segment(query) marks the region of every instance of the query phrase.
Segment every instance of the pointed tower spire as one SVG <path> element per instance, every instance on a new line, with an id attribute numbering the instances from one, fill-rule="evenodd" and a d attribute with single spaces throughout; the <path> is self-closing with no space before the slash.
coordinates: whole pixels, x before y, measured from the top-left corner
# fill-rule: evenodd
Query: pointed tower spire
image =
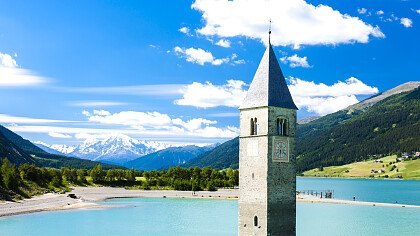
<path id="1" fill-rule="evenodd" d="M 261 60 L 258 68 L 245 98 L 245 99 L 239 109 L 244 109 L 251 108 L 272 106 L 298 110 L 293 100 L 280 67 L 277 59 L 270 42 Z"/>

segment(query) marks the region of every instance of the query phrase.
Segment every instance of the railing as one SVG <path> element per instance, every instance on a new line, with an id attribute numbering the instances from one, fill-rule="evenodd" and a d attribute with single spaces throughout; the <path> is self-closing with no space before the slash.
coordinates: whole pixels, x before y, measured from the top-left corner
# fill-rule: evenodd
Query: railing
<path id="1" fill-rule="evenodd" d="M 334 190 L 298 190 L 300 191 L 296 191 L 297 195 L 310 195 L 322 198 L 333 198 Z"/>

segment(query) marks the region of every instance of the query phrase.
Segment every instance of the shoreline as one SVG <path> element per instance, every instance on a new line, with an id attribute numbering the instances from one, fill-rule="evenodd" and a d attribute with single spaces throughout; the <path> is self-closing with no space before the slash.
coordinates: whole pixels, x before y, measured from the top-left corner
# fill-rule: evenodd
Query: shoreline
<path id="1" fill-rule="evenodd" d="M 360 177 L 334 177 L 316 176 L 296 176 L 296 178 L 311 178 L 320 179 L 318 178 L 325 179 L 353 179 L 358 180 L 356 179 L 371 180 L 386 180 L 395 181 L 399 180 L 404 181 L 420 181 L 420 179 L 411 179 L 393 178 L 378 178 Z"/>
<path id="2" fill-rule="evenodd" d="M 239 189 L 220 189 L 214 192 L 204 191 L 200 191 L 193 195 L 191 191 L 161 190 L 127 190 L 123 188 L 103 187 L 75 187 L 71 192 L 63 194 L 50 193 L 16 202 L 0 202 L 0 217 L 9 216 L 47 211 L 55 211 L 77 209 L 103 209 L 117 206 L 103 205 L 96 203 L 99 202 L 117 198 L 179 198 L 225 200 L 239 200 Z M 412 208 L 416 208 L 420 209 L 420 205 L 399 204 L 389 203 L 369 202 L 346 200 L 332 199 L 328 199 L 307 195 L 297 195 L 296 202 L 326 204 L 345 204 L 367 206 L 389 207 Z M 74 194 L 79 198 L 77 199 L 67 197 L 70 193 Z"/>

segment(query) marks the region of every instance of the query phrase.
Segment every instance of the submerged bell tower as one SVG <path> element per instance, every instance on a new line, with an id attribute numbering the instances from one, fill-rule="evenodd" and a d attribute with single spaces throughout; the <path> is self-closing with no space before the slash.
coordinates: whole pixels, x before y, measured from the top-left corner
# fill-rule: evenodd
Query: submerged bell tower
<path id="1" fill-rule="evenodd" d="M 272 47 L 270 40 L 248 91 L 245 99 L 240 107 L 240 138 L 239 161 L 239 184 L 240 188 L 238 232 L 240 236 L 251 235 L 296 235 L 296 163 L 295 152 L 296 114 L 297 108 L 292 98 Z"/>

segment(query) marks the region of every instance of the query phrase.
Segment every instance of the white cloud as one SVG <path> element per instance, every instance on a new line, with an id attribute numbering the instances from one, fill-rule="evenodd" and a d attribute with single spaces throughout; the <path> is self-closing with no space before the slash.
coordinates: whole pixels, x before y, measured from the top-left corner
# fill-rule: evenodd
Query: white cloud
<path id="1" fill-rule="evenodd" d="M 403 18 L 400 19 L 400 24 L 401 24 L 405 27 L 407 28 L 412 27 L 413 22 L 412 21 L 411 19 L 403 17 Z"/>
<path id="2" fill-rule="evenodd" d="M 242 36 L 258 39 L 263 42 L 267 43 L 268 39 L 268 19 L 272 18 L 272 28 L 271 43 L 274 45 L 292 45 L 296 47 L 300 45 L 309 45 L 351 43 L 358 42 L 363 43 L 367 43 L 370 37 L 376 37 L 381 38 L 385 37 L 379 28 L 366 23 L 357 17 L 353 17 L 342 13 L 326 5 L 321 5 L 315 6 L 302 0 L 294 0 L 284 1 L 268 0 L 264 1 L 256 0 L 221 0 L 217 1 L 209 0 L 197 0 L 192 4 L 192 8 L 201 12 L 205 26 L 197 30 L 198 33 L 208 36 L 217 36 L 225 38 L 229 37 Z"/>
<path id="3" fill-rule="evenodd" d="M 0 87 L 28 86 L 34 86 L 46 83 L 47 79 L 43 77 L 37 75 L 32 71 L 27 69 L 23 69 L 19 67 L 16 61 L 13 57 L 8 54 L 2 53 L 0 51 Z"/>
<path id="4" fill-rule="evenodd" d="M 230 58 L 224 58 L 218 59 L 213 56 L 211 52 L 203 50 L 204 49 L 198 48 L 190 48 L 184 49 L 178 46 L 177 45 L 174 49 L 175 53 L 182 57 L 185 57 L 187 62 L 195 63 L 200 65 L 204 65 L 205 63 L 209 63 L 213 65 L 221 65 L 221 64 L 229 62 Z"/>
<path id="5" fill-rule="evenodd" d="M 418 12 L 416 13 L 420 14 L 420 9 L 415 11 Z"/>
<path id="6" fill-rule="evenodd" d="M 83 110 L 82 113 L 84 116 L 91 116 L 90 112 L 89 112 L 85 110 Z"/>
<path id="7" fill-rule="evenodd" d="M 181 27 L 178 31 L 187 35 L 190 35 L 190 29 L 187 27 Z"/>
<path id="8" fill-rule="evenodd" d="M 290 80 L 291 84 L 289 88 L 293 96 L 331 96 L 335 97 L 338 96 L 361 95 L 367 95 L 374 94 L 378 93 L 378 89 L 367 85 L 355 77 L 351 77 L 344 82 L 339 81 L 332 85 L 327 85 L 323 83 L 316 84 L 315 82 L 311 81 L 307 81 L 292 77 Z"/>
<path id="9" fill-rule="evenodd" d="M 295 97 L 294 100 L 297 106 L 306 109 L 307 111 L 316 113 L 318 115 L 324 115 L 332 113 L 345 108 L 358 102 L 358 100 L 354 94 L 349 96 L 326 97 Z"/>
<path id="10" fill-rule="evenodd" d="M 225 39 L 220 39 L 217 43 L 216 41 L 216 45 L 226 48 L 229 48 L 231 45 L 230 41 Z"/>
<path id="11" fill-rule="evenodd" d="M 5 114 L 0 114 L 0 123 L 4 123 L 23 124 L 32 124 L 51 123 L 70 123 L 74 121 L 61 120 L 47 119 L 31 118 L 27 117 L 13 116 Z"/>
<path id="12" fill-rule="evenodd" d="M 216 124 L 218 122 L 201 118 L 197 118 L 189 120 L 185 122 L 179 118 L 177 118 L 172 120 L 173 124 L 178 125 L 190 131 L 199 129 L 204 125 Z"/>
<path id="13" fill-rule="evenodd" d="M 50 132 L 47 134 L 51 137 L 56 138 L 72 138 L 72 136 L 67 134 L 64 134 L 56 132 Z"/>
<path id="14" fill-rule="evenodd" d="M 323 83 L 316 83 L 312 81 L 307 81 L 296 78 L 290 78 L 290 82 L 289 89 L 297 106 L 301 109 L 316 113 L 318 115 L 325 115 L 345 108 L 358 102 L 357 95 L 372 95 L 378 93 L 377 87 L 368 86 L 357 78 L 351 77 L 344 82 L 339 81 L 331 85 L 327 85 Z M 175 101 L 175 104 L 203 108 L 207 108 L 220 106 L 235 107 L 239 107 L 243 100 L 247 92 L 246 85 L 243 81 L 232 80 L 223 85 L 214 85 L 209 82 L 203 84 L 196 82 L 186 86 L 183 92 L 183 98 Z M 235 115 L 229 113 L 228 116 Z"/>
<path id="15" fill-rule="evenodd" d="M 357 9 L 357 10 L 359 14 L 366 14 L 367 13 L 367 9 L 365 8 L 361 8 Z"/>
<path id="16" fill-rule="evenodd" d="M 214 85 L 209 82 L 203 83 L 195 82 L 191 84 L 186 86 L 182 89 L 183 97 L 175 101 L 175 104 L 179 105 L 199 107 L 202 108 L 207 108 L 221 106 L 234 107 L 238 107 L 242 102 L 246 94 L 246 90 L 243 88 L 247 86 L 243 81 L 237 80 L 229 80 L 226 84 L 222 85 Z"/>
<path id="17" fill-rule="evenodd" d="M 233 63 L 238 65 L 247 63 L 244 61 L 246 60 L 241 59 L 233 61 Z"/>
<path id="18" fill-rule="evenodd" d="M 372 95 L 378 93 L 378 89 L 367 85 L 358 79 L 353 77 L 351 77 L 344 82 L 340 81 L 330 86 L 323 83 L 316 84 L 314 81 L 305 81 L 298 78 L 290 78 L 291 85 L 288 86 L 296 104 L 299 108 L 304 108 L 310 112 L 314 112 L 318 115 L 323 115 L 335 112 L 345 108 L 358 102 L 356 95 Z"/>
<path id="19" fill-rule="evenodd" d="M 294 68 L 297 67 L 301 67 L 306 68 L 313 67 L 308 63 L 306 55 L 305 57 L 300 57 L 296 54 L 293 55 L 288 57 L 287 56 L 283 57 L 280 59 L 282 62 L 286 64 L 289 63 L 290 67 Z"/>
<path id="20" fill-rule="evenodd" d="M 93 111 L 93 115 L 89 112 L 85 114 L 90 122 L 111 125 L 122 125 L 137 130 L 136 132 L 172 135 L 180 135 L 204 137 L 209 137 L 226 138 L 235 137 L 237 134 L 237 128 L 228 126 L 224 128 L 222 128 L 211 126 L 217 124 L 217 121 L 214 121 L 201 118 L 195 118 L 185 121 L 180 118 L 176 118 L 172 119 L 169 115 L 156 112 L 147 112 L 125 111 L 113 114 L 107 111 L 97 112 Z"/>
<path id="21" fill-rule="evenodd" d="M 144 127 L 154 127 L 158 128 L 164 126 L 170 125 L 172 119 L 168 115 L 157 112 L 147 112 L 125 111 L 121 112 L 112 114 L 110 112 L 103 110 L 99 111 L 94 109 L 93 114 L 89 113 L 89 114 L 85 113 L 87 116 L 89 121 L 94 122 L 105 124 L 109 124 L 122 125 L 132 127 L 138 129 L 144 129 Z"/>
<path id="22" fill-rule="evenodd" d="M 383 15 L 384 13 L 384 11 L 383 10 L 379 10 L 375 13 L 378 15 Z"/>
<path id="23" fill-rule="evenodd" d="M 93 110 L 93 114 L 95 115 L 104 116 L 108 116 L 112 114 L 108 111 L 104 110 Z M 83 112 L 82 113 L 83 115 Z"/>
<path id="24" fill-rule="evenodd" d="M 68 103 L 70 106 L 83 107 L 103 107 L 114 106 L 118 106 L 127 105 L 127 103 L 118 102 L 106 101 L 76 101 Z"/>

